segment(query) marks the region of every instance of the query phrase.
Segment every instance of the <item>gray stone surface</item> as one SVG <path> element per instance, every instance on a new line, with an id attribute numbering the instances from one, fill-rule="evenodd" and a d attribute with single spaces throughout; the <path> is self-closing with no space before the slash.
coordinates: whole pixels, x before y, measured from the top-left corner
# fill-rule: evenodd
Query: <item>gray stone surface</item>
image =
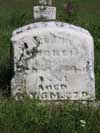
<path id="1" fill-rule="evenodd" d="M 46 5 L 51 6 L 52 4 L 52 0 L 39 0 L 39 4 L 42 5 Z"/>
<path id="2" fill-rule="evenodd" d="M 33 9 L 33 13 L 34 19 L 38 19 L 51 20 L 55 20 L 56 18 L 56 7 L 44 6 L 35 6 Z"/>
<path id="3" fill-rule="evenodd" d="M 33 7 L 33 14 L 34 20 L 55 20 L 56 18 L 56 7 L 51 7 L 52 4 L 52 0 L 39 0 L 39 6 L 37 6 Z"/>
<path id="4" fill-rule="evenodd" d="M 28 25 L 21 28 L 13 32 L 12 40 L 14 51 L 14 70 L 15 74 L 11 82 L 12 91 L 12 95 L 16 97 L 21 96 L 26 94 L 32 98 L 35 97 L 35 98 L 39 98 L 41 100 L 68 100 L 66 99 L 75 100 L 87 100 L 89 99 L 94 100 L 95 98 L 95 93 L 94 70 L 94 52 L 93 39 L 89 32 L 86 30 L 76 26 L 65 23 L 51 21 L 53 22 L 41 22 Z"/>

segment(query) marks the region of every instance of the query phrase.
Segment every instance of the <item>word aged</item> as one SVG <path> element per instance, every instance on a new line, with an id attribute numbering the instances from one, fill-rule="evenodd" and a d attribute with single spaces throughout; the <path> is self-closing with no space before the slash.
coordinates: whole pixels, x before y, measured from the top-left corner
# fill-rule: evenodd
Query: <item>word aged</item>
<path id="1" fill-rule="evenodd" d="M 40 89 L 43 90 L 54 90 L 52 89 L 59 90 L 64 90 L 65 89 L 66 91 L 67 85 L 65 84 L 60 84 L 62 85 L 57 84 L 53 85 L 47 85 L 45 86 L 41 84 L 41 85 L 38 86 L 40 91 Z"/>

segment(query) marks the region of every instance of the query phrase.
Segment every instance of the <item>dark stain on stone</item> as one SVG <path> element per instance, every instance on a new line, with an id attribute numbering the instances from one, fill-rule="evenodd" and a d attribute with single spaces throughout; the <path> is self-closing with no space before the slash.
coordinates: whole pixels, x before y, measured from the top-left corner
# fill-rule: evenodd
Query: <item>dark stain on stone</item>
<path id="1" fill-rule="evenodd" d="M 17 70 L 17 72 L 23 72 L 25 70 L 29 70 L 27 66 L 16 64 Z"/>
<path id="2" fill-rule="evenodd" d="M 37 45 L 30 50 L 27 48 L 29 48 L 27 43 L 25 42 L 24 41 L 24 46 L 22 48 L 22 54 L 21 54 L 19 59 L 18 60 L 16 64 L 17 72 L 25 72 L 25 70 L 29 70 L 28 66 L 27 65 L 27 60 L 31 59 L 32 58 L 36 57 L 37 53 L 39 52 L 38 49 L 39 45 L 41 44 L 40 39 L 36 36 L 32 37 L 34 38 L 34 43 Z M 24 58 L 24 51 L 26 51 L 26 54 L 29 56 L 24 59 L 23 56 Z M 32 70 L 37 71 L 37 68 L 33 67 Z M 42 78 L 41 81 L 43 80 Z"/>
<path id="3" fill-rule="evenodd" d="M 21 60 L 23 58 L 24 54 L 22 53 L 17 63 L 15 64 L 18 64 Z"/>
<path id="4" fill-rule="evenodd" d="M 24 45 L 25 49 L 28 49 L 28 46 L 26 42 L 24 42 Z"/>
<path id="5" fill-rule="evenodd" d="M 23 58 L 24 54 L 25 53 L 22 53 L 19 59 L 20 62 L 22 58 Z"/>
<path id="6" fill-rule="evenodd" d="M 88 72 L 89 70 L 89 66 L 90 62 L 88 61 L 87 60 L 86 69 Z"/>
<path id="7" fill-rule="evenodd" d="M 21 31 L 17 31 L 16 34 L 18 34 L 22 32 L 22 29 Z"/>
<path id="8" fill-rule="evenodd" d="M 40 39 L 36 36 L 33 37 L 33 38 L 36 42 L 37 47 L 39 47 L 40 43 L 41 45 Z"/>
<path id="9" fill-rule="evenodd" d="M 43 90 L 44 90 L 43 85 L 40 84 L 39 87 L 40 88 Z"/>
<path id="10" fill-rule="evenodd" d="M 37 71 L 37 68 L 33 67 L 32 66 L 32 70 Z"/>
<path id="11" fill-rule="evenodd" d="M 40 78 L 41 82 L 45 81 L 44 80 L 44 79 L 41 75 Z"/>
<path id="12" fill-rule="evenodd" d="M 33 47 L 32 51 L 31 52 L 33 57 L 37 55 L 36 54 L 38 53 L 38 51 L 37 47 Z"/>
<path id="13" fill-rule="evenodd" d="M 88 60 L 87 62 L 88 66 L 90 62 Z"/>
<path id="14" fill-rule="evenodd" d="M 26 51 L 27 55 L 29 55 L 31 53 L 28 51 Z"/>
<path id="15" fill-rule="evenodd" d="M 32 27 L 27 27 L 27 30 L 30 30 L 31 28 Z"/>

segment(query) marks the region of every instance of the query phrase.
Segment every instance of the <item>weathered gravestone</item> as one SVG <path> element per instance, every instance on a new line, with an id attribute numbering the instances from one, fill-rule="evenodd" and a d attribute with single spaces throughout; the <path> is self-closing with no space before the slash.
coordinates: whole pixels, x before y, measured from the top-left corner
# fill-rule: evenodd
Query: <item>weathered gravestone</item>
<path id="1" fill-rule="evenodd" d="M 42 5 L 47 5 L 51 6 L 52 4 L 52 0 L 39 0 L 39 4 Z"/>
<path id="2" fill-rule="evenodd" d="M 35 6 L 33 9 L 33 13 L 34 19 L 39 20 L 37 19 L 41 19 L 44 20 L 42 19 L 48 20 L 52 20 L 56 19 L 56 7 L 52 7 L 50 6 L 52 2 L 52 0 L 39 0 L 40 6 Z"/>
<path id="3" fill-rule="evenodd" d="M 31 97 L 35 97 L 36 99 L 45 100 L 68 100 L 66 99 L 75 100 L 85 100 L 89 99 L 91 100 L 95 99 L 95 95 L 94 74 L 94 54 L 93 39 L 89 32 L 83 28 L 77 27 L 73 25 L 61 22 L 55 21 L 51 21 L 49 22 L 41 22 L 30 24 L 18 29 L 17 30 L 13 32 L 12 40 L 14 53 L 14 70 L 15 74 L 11 82 L 12 91 L 12 95 L 16 97 L 25 95 L 25 94 Z"/>

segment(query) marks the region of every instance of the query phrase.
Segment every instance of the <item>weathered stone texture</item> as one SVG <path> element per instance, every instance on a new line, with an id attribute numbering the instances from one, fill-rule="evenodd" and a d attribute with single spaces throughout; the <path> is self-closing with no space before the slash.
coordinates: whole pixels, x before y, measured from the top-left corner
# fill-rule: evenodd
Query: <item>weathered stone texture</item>
<path id="1" fill-rule="evenodd" d="M 47 5 L 51 6 L 52 4 L 52 0 L 39 0 L 39 4 L 42 5 Z"/>
<path id="2" fill-rule="evenodd" d="M 55 20 L 56 18 L 56 7 L 44 6 L 35 6 L 33 9 L 33 13 L 34 19 L 38 19 L 51 20 Z"/>
<path id="3" fill-rule="evenodd" d="M 52 21 L 53 22 L 43 22 L 31 24 L 21 28 L 13 32 L 12 43 L 13 41 L 14 53 L 14 67 L 15 75 L 13 79 L 12 80 L 12 95 L 14 96 L 26 94 L 30 96 L 31 97 L 35 96 L 35 98 L 39 98 L 41 100 L 64 100 L 68 99 L 75 100 L 84 100 L 89 99 L 93 100 L 95 97 L 94 73 L 94 56 L 93 39 L 92 37 L 87 30 L 68 24 L 60 22 L 56 22 Z"/>

